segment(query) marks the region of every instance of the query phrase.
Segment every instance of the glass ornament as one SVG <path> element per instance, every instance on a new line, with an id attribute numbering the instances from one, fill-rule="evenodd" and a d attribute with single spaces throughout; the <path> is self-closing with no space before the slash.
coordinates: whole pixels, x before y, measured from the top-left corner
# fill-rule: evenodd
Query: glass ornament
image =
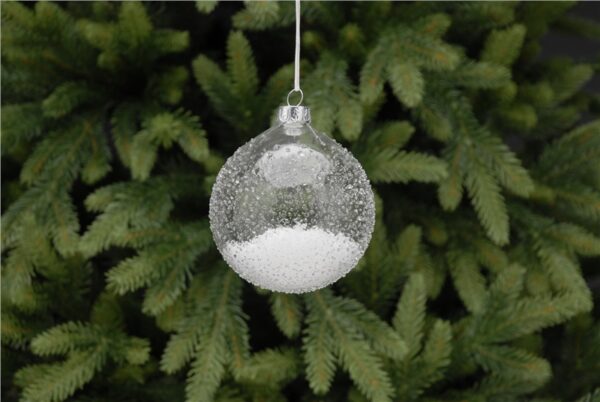
<path id="1" fill-rule="evenodd" d="M 312 291 L 329 285 L 347 274 L 358 263 L 370 241 L 374 225 L 375 215 L 374 198 L 369 181 L 360 163 L 344 148 L 332 139 L 312 128 L 310 124 L 310 109 L 305 106 L 287 106 L 279 107 L 277 124 L 239 148 L 225 163 L 218 175 L 212 191 L 209 214 L 211 228 L 217 247 L 230 267 L 247 281 L 259 287 L 286 293 L 300 293 Z"/>

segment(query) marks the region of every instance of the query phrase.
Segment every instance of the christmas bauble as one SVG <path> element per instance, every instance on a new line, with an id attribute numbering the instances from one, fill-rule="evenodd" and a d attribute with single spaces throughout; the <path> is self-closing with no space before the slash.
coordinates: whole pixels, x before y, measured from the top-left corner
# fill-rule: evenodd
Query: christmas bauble
<path id="1" fill-rule="evenodd" d="M 372 235 L 375 214 L 373 193 L 366 175 L 359 162 L 344 148 L 332 139 L 312 128 L 310 124 L 310 109 L 302 106 L 284 106 L 278 110 L 278 124 L 253 139 L 241 147 L 228 159 L 218 175 L 211 194 L 209 218 L 214 239 L 226 262 L 243 278 L 259 287 L 286 293 L 303 293 L 324 287 L 336 281 L 349 272 L 358 262 L 367 247 Z"/>

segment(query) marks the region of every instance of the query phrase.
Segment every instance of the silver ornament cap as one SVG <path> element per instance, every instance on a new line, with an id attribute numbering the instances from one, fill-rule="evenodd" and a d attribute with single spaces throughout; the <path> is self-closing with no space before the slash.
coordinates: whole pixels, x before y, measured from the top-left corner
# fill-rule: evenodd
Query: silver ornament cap
<path id="1" fill-rule="evenodd" d="M 311 122 L 310 108 L 303 106 L 292 106 L 288 105 L 279 107 L 278 114 L 278 120 L 283 123 L 299 123 L 306 124 Z"/>

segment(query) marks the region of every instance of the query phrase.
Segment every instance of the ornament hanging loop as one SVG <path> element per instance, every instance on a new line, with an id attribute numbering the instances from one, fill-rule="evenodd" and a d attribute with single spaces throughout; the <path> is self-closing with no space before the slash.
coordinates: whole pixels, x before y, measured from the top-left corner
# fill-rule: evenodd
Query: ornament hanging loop
<path id="1" fill-rule="evenodd" d="M 303 91 L 300 89 L 293 89 L 288 93 L 287 98 L 287 105 L 290 106 L 300 106 L 303 100 Z M 290 102 L 290 96 L 295 92 L 299 92 L 300 96 L 300 98 L 297 104 L 295 105 L 291 105 Z"/>

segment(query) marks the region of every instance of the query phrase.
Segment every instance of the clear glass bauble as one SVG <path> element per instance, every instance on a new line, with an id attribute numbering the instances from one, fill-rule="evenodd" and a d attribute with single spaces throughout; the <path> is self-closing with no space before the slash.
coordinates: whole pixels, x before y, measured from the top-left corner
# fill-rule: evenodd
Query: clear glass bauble
<path id="1" fill-rule="evenodd" d="M 253 139 L 241 147 L 228 159 L 218 175 L 212 191 L 209 214 L 211 227 L 216 244 L 224 259 L 242 278 L 259 287 L 286 293 L 302 293 L 325 287 L 347 274 L 357 263 L 368 246 L 373 230 L 375 215 L 374 198 L 369 181 L 360 163 L 344 148 L 326 135 L 316 132 L 310 125 L 310 109 L 300 106 L 283 106 L 278 111 L 278 124 Z"/>

